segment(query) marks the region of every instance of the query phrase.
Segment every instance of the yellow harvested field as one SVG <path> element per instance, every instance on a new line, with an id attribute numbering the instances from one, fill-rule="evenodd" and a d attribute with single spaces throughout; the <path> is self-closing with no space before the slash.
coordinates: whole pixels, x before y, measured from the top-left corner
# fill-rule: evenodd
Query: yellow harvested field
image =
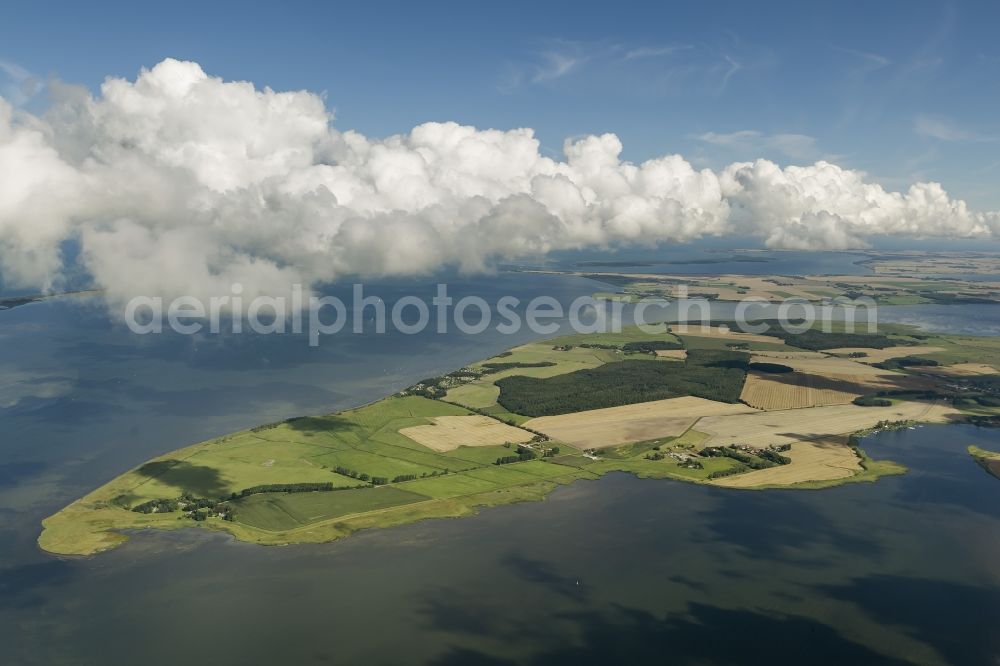
<path id="1" fill-rule="evenodd" d="M 507 442 L 516 443 L 527 443 L 534 437 L 533 433 L 508 425 L 490 417 L 478 415 L 466 416 L 442 416 L 432 418 L 433 424 L 409 427 L 398 431 L 403 435 L 430 449 L 440 452 L 455 450 L 461 446 L 470 446 L 475 447 L 501 445 Z"/>
<path id="2" fill-rule="evenodd" d="M 721 327 L 686 325 L 672 325 L 671 332 L 677 335 L 683 335 L 697 337 L 721 338 L 730 339 L 737 342 L 757 342 L 777 344 L 784 344 L 783 340 L 773 336 L 744 333 L 736 330 L 731 330 L 725 327 Z"/>
<path id="3" fill-rule="evenodd" d="M 687 357 L 687 350 L 683 349 L 679 349 L 677 350 L 656 350 L 655 353 L 657 357 L 679 360 L 685 360 Z"/>
<path id="4" fill-rule="evenodd" d="M 936 367 L 923 367 L 919 368 L 919 372 L 927 372 L 948 377 L 966 377 L 998 374 L 998 370 L 989 365 L 978 363 L 959 363 L 948 366 Z"/>
<path id="5" fill-rule="evenodd" d="M 901 373 L 897 373 L 872 367 L 852 359 L 831 357 L 827 356 L 822 358 L 810 357 L 801 357 L 787 358 L 781 361 L 781 364 L 792 368 L 798 372 L 827 376 L 832 375 L 888 376 L 902 376 Z M 751 362 L 774 362 L 774 357 L 754 353 L 751 358 Z"/>
<path id="6" fill-rule="evenodd" d="M 538 417 L 525 422 L 525 427 L 541 432 L 554 439 L 582 449 L 610 448 L 631 442 L 643 441 L 660 437 L 679 436 L 701 417 L 715 415 L 748 413 L 756 411 L 744 404 L 728 404 L 689 396 L 579 412 L 555 416 Z"/>
<path id="7" fill-rule="evenodd" d="M 732 279 L 741 287 L 750 291 L 742 297 L 754 296 L 780 300 L 786 299 L 785 293 L 793 297 L 811 301 L 820 300 L 820 296 L 798 288 L 788 279 L 750 276 L 726 276 L 726 279 Z"/>
<path id="8" fill-rule="evenodd" d="M 931 346 L 904 346 L 902 347 L 892 347 L 884 349 L 856 348 L 840 348 L 825 350 L 828 354 L 844 355 L 854 353 L 863 353 L 867 355 L 853 360 L 863 363 L 876 363 L 899 357 L 919 355 L 945 351 L 943 348 Z"/>
<path id="9" fill-rule="evenodd" d="M 862 393 L 868 393 L 876 391 L 900 389 L 917 390 L 931 387 L 934 383 L 928 379 L 896 373 L 881 375 L 829 375 L 822 378 L 833 384 L 841 386 L 848 391 L 858 391 Z"/>
<path id="10" fill-rule="evenodd" d="M 818 359 L 827 358 L 827 355 L 819 352 L 807 351 L 771 351 L 757 350 L 753 352 L 754 356 L 763 357 L 764 360 L 769 359 Z"/>
<path id="11" fill-rule="evenodd" d="M 827 356 L 819 358 L 811 357 L 796 357 L 779 359 L 773 356 L 754 353 L 751 358 L 751 362 L 777 362 L 792 368 L 796 372 L 784 374 L 771 374 L 768 378 L 776 382 L 805 384 L 814 388 L 829 391 L 836 391 L 858 395 L 880 390 L 897 389 L 913 389 L 926 388 L 932 381 L 896 372 L 880 369 L 853 359 L 841 358 Z M 808 400 L 803 398 L 796 406 L 808 406 Z M 816 404 L 835 404 L 842 401 L 835 398 L 836 402 L 821 402 Z M 809 380 L 799 380 L 800 376 L 808 376 Z"/>
<path id="12" fill-rule="evenodd" d="M 903 402 L 889 407 L 862 407 L 851 404 L 734 415 L 705 417 L 698 422 L 697 429 L 710 435 L 704 446 L 722 446 L 738 443 L 761 448 L 773 444 L 795 443 L 838 434 L 848 434 L 877 425 L 881 421 L 898 421 L 947 422 L 950 415 L 959 415 L 958 411 L 953 408 L 932 403 Z"/>
<path id="13" fill-rule="evenodd" d="M 789 451 L 781 453 L 792 460 L 789 464 L 722 478 L 712 482 L 716 485 L 735 488 L 744 488 L 774 485 L 787 485 L 809 481 L 829 480 L 849 477 L 861 471 L 860 460 L 848 445 L 846 437 L 836 436 L 807 441 L 796 442 Z"/>
<path id="14" fill-rule="evenodd" d="M 851 403 L 853 399 L 868 392 L 867 386 L 853 382 L 794 372 L 781 374 L 760 373 L 751 371 L 747 376 L 740 399 L 752 407 L 764 410 L 779 410 Z"/>

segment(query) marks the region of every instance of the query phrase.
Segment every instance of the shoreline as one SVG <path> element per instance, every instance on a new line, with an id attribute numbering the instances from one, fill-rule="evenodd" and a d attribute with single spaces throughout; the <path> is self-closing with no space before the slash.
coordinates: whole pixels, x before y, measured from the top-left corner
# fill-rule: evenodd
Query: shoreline
<path id="1" fill-rule="evenodd" d="M 723 487 L 742 480 L 733 490 L 821 489 L 904 473 L 906 468 L 890 461 L 871 460 L 848 433 L 835 433 L 836 425 L 853 425 L 857 437 L 904 422 L 947 422 L 963 413 L 917 397 L 886 408 L 838 404 L 756 410 L 748 414 L 712 415 L 719 411 L 703 412 L 682 431 L 652 428 L 647 435 L 596 452 L 518 420 L 533 412 L 511 413 L 501 406 L 477 408 L 480 387 L 494 388 L 503 377 L 566 377 L 570 373 L 622 361 L 623 343 L 643 345 L 652 338 L 636 329 L 617 336 L 566 336 L 528 343 L 439 377 L 441 385 L 414 387 L 331 415 L 294 417 L 237 431 L 168 452 L 119 475 L 43 520 L 38 547 L 55 555 L 92 555 L 124 544 L 131 530 L 201 528 L 227 532 L 239 540 L 268 546 L 332 541 L 362 529 L 393 526 L 433 518 L 468 516 L 490 506 L 545 499 L 556 487 L 614 472 Z M 430 449 L 400 432 L 418 426 L 433 428 L 437 419 L 481 419 L 536 436 L 517 457 L 509 441 L 473 442 L 460 433 L 454 448 Z M 804 456 L 802 465 L 818 465 L 819 472 L 796 466 L 793 460 L 762 465 L 761 450 L 783 441 L 792 442 L 791 457 Z M 634 371 L 677 362 L 637 352 L 629 356 Z M 704 458 L 706 448 L 733 447 L 735 442 L 752 442 L 745 451 Z M 214 510 L 194 520 L 191 505 L 199 496 L 197 507 L 217 505 Z M 188 491 L 178 478 L 206 479 L 214 480 Z M 679 333 L 688 348 L 699 349 L 690 335 Z M 803 428 L 786 421 L 805 417 L 811 422 Z M 590 417 L 577 406 L 561 413 Z M 667 417 L 680 418 L 676 407 L 665 406 Z M 843 364 L 853 362 L 831 356 L 824 363 Z M 457 387 L 465 391 L 463 401 L 450 395 Z M 603 426 L 621 428 L 616 416 Z M 786 432 L 799 432 L 795 439 L 781 439 Z M 652 404 L 649 397 L 628 404 Z M 725 405 L 717 395 L 706 402 Z M 182 506 L 162 510 L 157 503 Z M 833 448 L 826 440 L 842 438 Z M 854 461 L 843 449 L 851 445 Z M 714 424 L 730 424 L 713 431 Z M 905 333 L 896 341 L 905 345 Z"/>
<path id="2" fill-rule="evenodd" d="M 862 471 L 839 478 L 773 485 L 767 483 L 746 487 L 727 487 L 712 480 L 702 480 L 663 470 L 659 473 L 639 468 L 630 461 L 599 460 L 599 469 L 579 469 L 567 466 L 563 475 L 494 491 L 470 493 L 444 499 L 431 498 L 409 504 L 342 515 L 286 530 L 269 530 L 215 518 L 199 522 L 180 516 L 165 514 L 141 514 L 121 508 L 108 506 L 107 491 L 120 479 L 136 472 L 142 465 L 132 469 L 75 501 L 42 521 L 43 530 L 38 539 L 38 546 L 44 551 L 57 556 L 90 556 L 115 548 L 128 540 L 127 532 L 151 529 L 205 529 L 226 532 L 238 540 L 259 545 L 291 545 L 299 543 L 322 543 L 346 537 L 359 530 L 389 527 L 430 519 L 467 517 L 489 507 L 528 501 L 544 501 L 555 488 L 585 479 L 593 480 L 614 472 L 622 472 L 638 478 L 677 481 L 737 491 L 754 490 L 819 490 L 857 482 L 873 482 L 884 476 L 903 474 L 907 468 L 892 461 L 871 459 L 860 448 L 855 450 Z M 151 463 L 170 455 L 172 460 L 184 461 L 219 440 L 209 440 L 165 454 Z M 863 436 L 877 433 L 878 429 L 868 428 L 858 432 Z M 515 471 L 520 463 L 504 466 Z M 368 404 L 377 405 L 390 397 Z M 111 515 L 93 515 L 113 511 Z"/>

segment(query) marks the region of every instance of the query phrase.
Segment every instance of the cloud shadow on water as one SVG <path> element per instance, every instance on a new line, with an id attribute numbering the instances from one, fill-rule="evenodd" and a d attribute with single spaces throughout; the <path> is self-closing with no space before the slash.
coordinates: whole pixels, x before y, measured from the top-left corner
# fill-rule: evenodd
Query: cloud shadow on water
<path id="1" fill-rule="evenodd" d="M 1000 589 L 988 585 L 976 586 L 949 581 L 887 575 L 875 575 L 856 579 L 845 585 L 818 586 L 817 594 L 854 603 L 876 621 L 907 627 L 907 633 L 937 650 L 949 664 L 996 664 L 1000 655 L 1000 640 L 995 630 L 995 624 L 1000 615 Z"/>
<path id="2" fill-rule="evenodd" d="M 791 550 L 797 550 L 816 545 L 831 545 L 835 547 L 834 553 L 844 553 L 868 558 L 878 555 L 882 547 L 877 540 L 845 532 L 832 522 L 830 518 L 811 504 L 812 496 L 801 494 L 807 491 L 756 492 L 719 490 L 714 491 L 720 503 L 703 514 L 705 526 L 712 534 L 708 541 L 736 544 L 750 556 L 764 560 L 785 560 Z"/>
<path id="3" fill-rule="evenodd" d="M 787 663 L 818 664 L 903 664 L 907 662 L 887 657 L 865 646 L 846 639 L 831 627 L 808 618 L 721 608 L 700 604 L 690 606 L 688 614 L 658 617 L 648 611 L 612 605 L 597 609 L 559 614 L 548 618 L 545 624 L 551 629 L 543 635 L 527 637 L 518 647 L 527 648 L 530 654 L 507 657 L 487 648 L 457 646 L 430 663 L 440 666 L 519 664 L 558 666 L 625 664 L 730 664 L 734 665 Z M 458 628 L 453 624 L 437 629 L 454 632 Z M 494 635 L 486 637 L 503 642 L 505 635 Z M 563 632 L 568 623 L 574 631 Z"/>

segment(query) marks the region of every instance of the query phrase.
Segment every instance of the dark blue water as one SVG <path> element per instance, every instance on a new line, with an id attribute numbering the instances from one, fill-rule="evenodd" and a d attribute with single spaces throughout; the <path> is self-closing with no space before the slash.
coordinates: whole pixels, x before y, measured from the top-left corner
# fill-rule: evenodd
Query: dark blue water
<path id="1" fill-rule="evenodd" d="M 968 443 L 1000 450 L 1000 432 L 964 426 L 929 427 L 879 435 L 864 442 L 870 453 L 910 465 L 909 475 L 822 491 L 741 492 L 616 475 L 559 489 L 547 502 L 488 509 L 476 518 L 430 522 L 365 533 L 332 544 L 278 548 L 256 547 L 198 531 L 141 534 L 119 550 L 88 559 L 58 559 L 36 550 L 38 522 L 67 502 L 153 455 L 227 431 L 302 413 L 330 411 L 362 403 L 532 337 L 482 336 L 342 336 L 314 350 L 293 336 L 137 337 L 108 322 L 101 309 L 66 299 L 0 312 L 0 664 L 281 664 L 936 663 L 993 664 L 1000 654 L 994 627 L 1000 616 L 1000 481 L 984 473 L 963 451 Z M 557 277 L 507 275 L 464 283 L 461 293 L 530 295 L 552 292 L 564 300 L 593 291 L 593 282 Z M 387 283 L 382 296 L 434 287 Z"/>

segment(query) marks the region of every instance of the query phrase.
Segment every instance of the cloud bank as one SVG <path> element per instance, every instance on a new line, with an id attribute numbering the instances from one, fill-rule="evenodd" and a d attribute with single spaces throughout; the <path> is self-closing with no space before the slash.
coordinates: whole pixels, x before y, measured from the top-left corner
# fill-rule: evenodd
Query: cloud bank
<path id="1" fill-rule="evenodd" d="M 356 275 L 366 277 L 420 274 L 448 266 L 479 272 L 498 260 L 536 256 L 558 249 L 680 242 L 727 234 L 756 235 L 772 248 L 835 249 L 863 247 L 873 235 L 993 237 L 1000 226 L 998 212 L 973 212 L 934 183 L 917 183 L 904 192 L 888 192 L 859 173 L 826 162 L 782 168 L 767 160 L 733 164 L 720 171 L 698 170 L 678 154 L 634 164 L 621 159 L 622 144 L 613 133 L 566 141 L 562 160 L 543 156 L 531 129 L 483 130 L 448 122 L 421 124 L 408 133 L 379 140 L 335 128 L 322 96 L 307 92 L 280 92 L 209 76 L 196 63 L 165 60 L 131 81 L 109 77 L 96 97 L 76 88 L 53 86 L 56 101 L 43 116 L 32 116 L 0 98 L 0 269 L 5 283 L 46 289 L 58 285 L 65 268 L 61 249 L 67 240 L 78 241 L 84 266 L 114 302 L 136 295 L 227 294 L 233 281 L 243 283 L 245 295 L 286 293 L 292 283 L 314 284 Z"/>

